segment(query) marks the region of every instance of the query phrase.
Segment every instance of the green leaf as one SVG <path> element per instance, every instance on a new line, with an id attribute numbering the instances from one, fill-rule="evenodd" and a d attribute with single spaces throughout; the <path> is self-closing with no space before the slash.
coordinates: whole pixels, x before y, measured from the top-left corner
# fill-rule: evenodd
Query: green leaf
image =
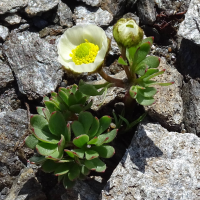
<path id="1" fill-rule="evenodd" d="M 83 105 L 77 104 L 75 105 L 73 105 L 69 107 L 69 109 L 71 112 L 78 113 L 82 112 L 84 109 Z"/>
<path id="2" fill-rule="evenodd" d="M 156 100 L 152 97 L 144 97 L 140 92 L 139 90 L 137 94 L 136 101 L 141 105 L 148 106 L 154 103 L 155 101 Z"/>
<path id="3" fill-rule="evenodd" d="M 88 84 L 87 84 L 82 80 L 80 80 L 79 85 L 79 91 L 86 95 L 91 96 L 93 96 L 102 95 L 104 91 L 104 89 L 103 89 L 100 91 L 97 90 L 94 85 Z"/>
<path id="4" fill-rule="evenodd" d="M 31 116 L 30 123 L 34 128 L 43 129 L 44 130 L 48 130 L 48 122 L 43 116 L 39 115 L 33 115 L 35 116 Z"/>
<path id="5" fill-rule="evenodd" d="M 87 167 L 86 168 L 83 164 L 81 168 L 81 172 L 83 175 L 87 175 L 91 172 L 90 171 Z"/>
<path id="6" fill-rule="evenodd" d="M 94 138 L 90 140 L 87 144 L 90 145 L 90 144 L 94 144 L 98 141 L 98 137 L 94 137 Z"/>
<path id="7" fill-rule="evenodd" d="M 81 113 L 80 114 L 78 120 L 83 126 L 84 128 L 85 133 L 88 134 L 88 132 L 93 122 L 93 118 L 94 118 L 92 114 L 89 112 L 83 112 Z"/>
<path id="8" fill-rule="evenodd" d="M 30 148 L 32 149 L 36 149 L 35 148 L 39 141 L 38 140 L 32 133 L 31 135 L 27 136 L 25 140 L 25 145 Z"/>
<path id="9" fill-rule="evenodd" d="M 59 108 L 58 107 L 54 102 L 50 101 L 44 101 L 45 106 L 46 106 L 50 113 L 54 112 L 55 111 L 59 111 Z"/>
<path id="10" fill-rule="evenodd" d="M 77 104 L 77 101 L 75 95 L 72 93 L 71 93 L 68 98 L 68 106 L 71 106 Z"/>
<path id="11" fill-rule="evenodd" d="M 154 56 L 149 56 L 147 57 L 141 62 L 137 65 L 137 68 L 140 68 L 141 65 L 147 65 L 149 69 L 150 68 L 157 68 L 158 67 L 160 63 L 160 59 L 158 57 Z"/>
<path id="12" fill-rule="evenodd" d="M 85 160 L 85 165 L 88 169 L 92 170 L 96 170 L 98 172 L 104 172 L 106 170 L 106 166 L 104 162 L 103 162 L 98 158 L 94 158 L 96 159 L 89 160 Z"/>
<path id="13" fill-rule="evenodd" d="M 51 173 L 51 172 L 55 171 L 55 169 L 61 164 L 57 163 L 53 162 L 55 161 L 50 160 L 46 160 L 42 165 L 42 170 L 47 173 Z"/>
<path id="14" fill-rule="evenodd" d="M 72 158 L 76 157 L 74 156 L 75 154 L 71 151 L 67 149 L 64 149 L 65 152 Z"/>
<path id="15" fill-rule="evenodd" d="M 89 140 L 89 136 L 85 134 L 83 135 L 81 135 L 73 139 L 73 144 L 78 147 L 81 148 L 87 144 Z"/>
<path id="16" fill-rule="evenodd" d="M 54 174 L 57 176 L 58 176 L 68 173 L 71 166 L 72 166 L 71 163 L 63 163 L 59 164 L 59 165 L 55 170 Z"/>
<path id="17" fill-rule="evenodd" d="M 149 42 L 151 46 L 152 46 L 152 45 L 154 41 L 154 37 L 148 37 L 144 39 L 143 39 L 141 44 L 143 44 L 147 42 Z"/>
<path id="18" fill-rule="evenodd" d="M 149 67 L 145 64 L 141 65 L 140 64 L 136 66 L 135 73 L 141 76 L 145 74 L 145 73 L 148 68 Z"/>
<path id="19" fill-rule="evenodd" d="M 98 157 L 99 155 L 96 151 L 92 150 L 88 149 L 90 150 L 86 150 L 85 152 L 85 156 L 87 160 L 91 160 Z"/>
<path id="20" fill-rule="evenodd" d="M 126 124 L 128 128 L 129 126 L 129 121 L 125 118 L 123 116 L 119 115 L 120 119 L 122 119 Z"/>
<path id="21" fill-rule="evenodd" d="M 81 168 L 80 166 L 74 163 L 71 167 L 68 173 L 68 176 L 69 180 L 73 181 L 78 178 L 80 174 Z"/>
<path id="22" fill-rule="evenodd" d="M 49 128 L 52 134 L 56 135 L 57 136 L 61 136 L 61 134 L 63 134 L 65 130 L 66 124 L 64 117 L 60 112 L 56 111 L 52 113 L 50 118 L 49 121 Z"/>
<path id="23" fill-rule="evenodd" d="M 48 159 L 55 160 L 56 161 L 60 161 L 58 160 L 62 159 L 63 155 L 63 151 L 59 150 L 59 152 L 57 148 L 56 151 L 55 151 L 51 154 L 45 157 Z"/>
<path id="24" fill-rule="evenodd" d="M 139 89 L 140 94 L 141 94 L 145 97 L 152 97 L 156 94 L 157 90 L 153 87 L 148 87 L 144 89 Z"/>
<path id="25" fill-rule="evenodd" d="M 109 143 L 110 142 L 116 137 L 118 129 L 117 131 L 117 129 L 113 129 L 111 132 L 104 134 L 103 134 L 99 136 L 98 135 L 98 140 L 95 144 L 96 146 L 100 146 L 105 143 Z"/>
<path id="26" fill-rule="evenodd" d="M 63 151 L 63 150 L 65 146 L 65 137 L 62 135 L 61 134 L 61 138 L 58 144 L 58 151 Z"/>
<path id="27" fill-rule="evenodd" d="M 42 111 L 46 119 L 49 121 L 50 115 L 50 113 L 48 109 L 47 108 L 43 108 Z"/>
<path id="28" fill-rule="evenodd" d="M 109 116 L 104 116 L 100 118 L 99 123 L 99 129 L 97 133 L 96 132 L 96 136 L 98 136 L 103 133 L 103 132 L 109 128 L 111 121 L 111 117 Z"/>
<path id="29" fill-rule="evenodd" d="M 122 65 L 128 65 L 126 61 L 124 61 L 124 59 L 120 56 L 118 60 L 118 63 Z"/>
<path id="30" fill-rule="evenodd" d="M 80 101 L 81 103 L 82 101 L 83 95 L 78 89 L 75 93 L 75 97 L 77 101 L 78 105 Z"/>
<path id="31" fill-rule="evenodd" d="M 77 138 L 79 135 L 85 134 L 85 131 L 83 125 L 78 121 L 74 121 L 72 124 L 72 129 L 74 133 L 74 134 Z"/>
<path id="32" fill-rule="evenodd" d="M 166 70 L 161 70 L 163 71 L 160 71 L 151 75 L 152 76 L 149 76 L 143 79 L 145 81 L 147 81 L 151 79 L 164 73 L 165 71 Z"/>
<path id="33" fill-rule="evenodd" d="M 45 160 L 46 162 L 46 160 L 45 156 L 37 155 L 34 156 L 29 159 L 29 162 L 32 164 L 42 164 Z"/>
<path id="34" fill-rule="evenodd" d="M 148 69 L 144 75 L 137 79 L 136 79 L 139 83 L 139 81 L 144 79 L 147 78 L 153 74 L 157 73 L 158 72 L 160 71 L 157 69 L 151 68 L 153 69 Z M 146 79 L 146 81 L 147 81 L 147 80 Z"/>
<path id="35" fill-rule="evenodd" d="M 71 140 L 71 131 L 70 124 L 69 122 L 65 128 L 65 130 L 63 134 L 65 138 L 66 143 L 67 142 L 70 142 Z"/>
<path id="36" fill-rule="evenodd" d="M 64 176 L 63 183 L 65 189 L 69 189 L 73 187 L 75 185 L 75 181 L 70 181 L 68 177 L 68 174 L 67 174 Z"/>
<path id="37" fill-rule="evenodd" d="M 75 84 L 73 84 L 71 90 L 73 94 L 75 94 L 77 90 L 78 86 Z"/>
<path id="38" fill-rule="evenodd" d="M 82 159 L 83 159 L 85 151 L 81 149 L 75 149 L 70 151 L 76 156 Z"/>
<path id="39" fill-rule="evenodd" d="M 157 85 L 164 86 L 168 86 L 174 84 L 174 82 L 169 82 L 171 83 L 156 83 Z"/>
<path id="40" fill-rule="evenodd" d="M 49 101 L 49 97 L 45 96 L 43 98 L 43 103 L 45 101 Z"/>
<path id="41" fill-rule="evenodd" d="M 39 154 L 46 156 L 48 156 L 57 150 L 58 145 L 56 144 L 51 144 L 40 142 L 36 145 L 36 150 L 37 150 Z"/>
<path id="42" fill-rule="evenodd" d="M 115 153 L 115 149 L 111 146 L 105 145 L 101 146 L 92 147 L 92 150 L 96 151 L 97 153 L 98 151 L 99 156 L 104 158 L 108 158 L 112 157 Z"/>
<path id="43" fill-rule="evenodd" d="M 63 101 L 66 105 L 70 105 L 68 103 L 68 99 L 69 95 L 67 95 L 64 91 L 59 88 L 59 93 L 58 91 L 59 96 Z"/>
<path id="44" fill-rule="evenodd" d="M 38 114 L 44 117 L 45 117 L 43 111 L 42 112 L 43 107 L 36 107 Z"/>
<path id="45" fill-rule="evenodd" d="M 132 86 L 129 91 L 130 96 L 134 99 L 135 97 L 136 99 L 137 91 L 137 87 L 136 86 Z"/>
<path id="46" fill-rule="evenodd" d="M 130 65 L 132 65 L 132 64 L 136 50 L 137 50 L 138 46 L 133 46 L 135 47 L 131 47 L 127 49 L 126 50 L 126 56 L 128 60 Z"/>
<path id="47" fill-rule="evenodd" d="M 32 129 L 34 136 L 39 140 L 43 142 L 53 144 L 57 144 L 59 142 L 59 138 L 51 134 L 50 132 L 42 130 L 42 129 L 35 128 L 33 129 Z"/>

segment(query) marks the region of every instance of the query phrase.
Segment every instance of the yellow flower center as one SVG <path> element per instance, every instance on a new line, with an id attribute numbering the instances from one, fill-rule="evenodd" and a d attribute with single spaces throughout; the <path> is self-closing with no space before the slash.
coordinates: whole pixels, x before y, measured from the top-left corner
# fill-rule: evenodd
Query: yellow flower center
<path id="1" fill-rule="evenodd" d="M 71 55 L 70 53 L 70 57 L 72 57 L 73 62 L 77 65 L 92 63 L 93 63 L 98 53 L 99 49 L 98 45 L 96 45 L 92 43 L 88 42 L 87 38 L 86 40 L 85 38 L 85 43 L 83 43 L 79 45 L 74 49 L 73 48 Z"/>

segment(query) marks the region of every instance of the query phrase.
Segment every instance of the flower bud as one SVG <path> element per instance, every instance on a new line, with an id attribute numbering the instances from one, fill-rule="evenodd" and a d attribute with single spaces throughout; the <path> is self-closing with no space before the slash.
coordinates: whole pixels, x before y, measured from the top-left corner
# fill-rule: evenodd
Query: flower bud
<path id="1" fill-rule="evenodd" d="M 136 23 L 133 19 L 129 18 L 126 19 L 122 18 L 121 19 L 117 21 L 113 28 L 113 34 L 114 38 L 118 44 L 120 48 L 122 47 L 129 48 L 137 45 L 142 41 L 143 37 L 143 31 Z"/>

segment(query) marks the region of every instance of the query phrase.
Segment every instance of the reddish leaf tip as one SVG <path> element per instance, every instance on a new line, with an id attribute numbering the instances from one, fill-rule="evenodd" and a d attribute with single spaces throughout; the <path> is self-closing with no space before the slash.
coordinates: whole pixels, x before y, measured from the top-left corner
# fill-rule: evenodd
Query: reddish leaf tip
<path id="1" fill-rule="evenodd" d="M 165 72 L 167 70 L 165 69 L 161 70 Z"/>
<path id="2" fill-rule="evenodd" d="M 147 43 L 150 45 L 152 44 L 148 41 Z"/>
<path id="3" fill-rule="evenodd" d="M 27 162 L 30 162 L 28 159 Z"/>
<path id="4" fill-rule="evenodd" d="M 160 63 L 161 61 L 160 57 L 159 59 L 158 57 L 159 61 Z"/>
<path id="5" fill-rule="evenodd" d="M 150 37 L 153 39 L 154 42 L 154 36 Z"/>
<path id="6" fill-rule="evenodd" d="M 55 111 L 51 113 L 51 116 L 57 112 Z"/>
<path id="7" fill-rule="evenodd" d="M 171 82 L 173 84 L 176 82 Z"/>
<path id="8" fill-rule="evenodd" d="M 104 142 L 108 140 L 110 138 L 108 137 L 106 138 L 105 138 Z"/>

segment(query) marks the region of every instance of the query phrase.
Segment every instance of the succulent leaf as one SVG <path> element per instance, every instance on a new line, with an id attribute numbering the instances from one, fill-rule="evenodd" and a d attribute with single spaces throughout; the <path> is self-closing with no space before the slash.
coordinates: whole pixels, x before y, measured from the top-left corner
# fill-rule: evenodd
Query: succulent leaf
<path id="1" fill-rule="evenodd" d="M 86 146 L 89 140 L 89 136 L 85 134 L 83 135 L 81 135 L 73 139 L 73 144 L 78 147 L 81 148 L 84 146 Z"/>
<path id="2" fill-rule="evenodd" d="M 128 65 L 126 61 L 120 56 L 118 59 L 118 63 L 122 65 Z"/>
<path id="3" fill-rule="evenodd" d="M 140 68 L 141 65 L 147 65 L 149 69 L 150 68 L 157 68 L 158 67 L 160 63 L 160 59 L 158 57 L 154 56 L 150 56 L 146 57 L 143 61 L 138 64 L 136 68 Z"/>
<path id="4" fill-rule="evenodd" d="M 77 138 L 79 135 L 85 134 L 85 131 L 83 125 L 78 121 L 74 121 L 72 124 L 72 129 L 74 133 L 74 134 Z"/>
<path id="5" fill-rule="evenodd" d="M 144 89 L 139 89 L 140 94 L 141 94 L 145 97 L 152 97 L 156 94 L 157 90 L 153 87 L 147 87 Z"/>
<path id="6" fill-rule="evenodd" d="M 85 156 L 87 160 L 91 160 L 95 158 L 99 157 L 99 155 L 96 151 L 92 150 L 88 149 L 90 150 L 86 150 L 85 152 Z"/>
<path id="7" fill-rule="evenodd" d="M 43 116 L 39 115 L 35 115 L 31 117 L 30 122 L 31 126 L 34 126 L 32 127 L 40 129 L 44 130 L 48 130 L 48 122 Z"/>
<path id="8" fill-rule="evenodd" d="M 35 148 L 39 141 L 38 140 L 32 133 L 31 135 L 27 136 L 25 140 L 25 142 L 26 146 L 32 149 L 36 149 Z"/>
<path id="9" fill-rule="evenodd" d="M 63 183 L 65 189 L 69 189 L 73 187 L 75 185 L 75 181 L 71 181 L 68 177 L 68 174 L 67 174 L 64 176 Z"/>
<path id="10" fill-rule="evenodd" d="M 69 108 L 70 111 L 74 113 L 79 113 L 83 111 L 84 109 L 82 105 L 78 104 L 74 105 L 71 105 Z"/>
<path id="11" fill-rule="evenodd" d="M 71 129 L 70 124 L 69 122 L 66 126 L 63 134 L 65 138 L 65 142 L 70 142 L 71 140 Z"/>
<path id="12" fill-rule="evenodd" d="M 147 43 L 145 42 L 149 42 L 151 47 L 154 41 L 154 37 L 148 37 L 144 39 L 143 39 L 141 43 L 142 44 Z"/>
<path id="13" fill-rule="evenodd" d="M 68 96 L 62 89 L 61 91 L 59 87 L 59 91 L 58 94 L 59 96 L 63 101 L 66 105 L 70 105 L 68 103 Z"/>
<path id="14" fill-rule="evenodd" d="M 67 149 L 64 149 L 65 152 L 72 158 L 76 157 L 75 156 L 75 154 L 71 151 Z"/>
<path id="15" fill-rule="evenodd" d="M 54 112 L 55 111 L 60 111 L 60 110 L 56 104 L 54 102 L 50 101 L 44 101 L 45 106 L 46 106 L 50 113 Z"/>
<path id="16" fill-rule="evenodd" d="M 34 156 L 29 159 L 29 161 L 30 163 L 35 164 L 42 164 L 45 160 L 46 162 L 46 160 L 45 156 L 37 155 Z"/>
<path id="17" fill-rule="evenodd" d="M 81 166 L 77 165 L 79 164 L 72 163 L 74 164 L 70 167 L 68 175 L 69 179 L 69 180 L 73 181 L 79 177 L 81 169 Z"/>
<path id="18" fill-rule="evenodd" d="M 83 175 L 87 175 L 91 172 L 90 171 L 87 167 L 86 168 L 83 164 L 81 168 L 81 172 Z"/>
<path id="19" fill-rule="evenodd" d="M 82 159 L 83 159 L 85 151 L 81 149 L 75 149 L 70 151 L 76 156 Z"/>
<path id="20" fill-rule="evenodd" d="M 115 152 L 115 150 L 112 146 L 104 145 L 102 146 L 96 146 L 92 147 L 92 150 L 96 151 L 97 153 L 98 151 L 99 156 L 103 158 L 109 158 L 113 156 Z"/>
<path id="21" fill-rule="evenodd" d="M 54 171 L 60 164 L 55 162 L 51 160 L 46 160 L 42 165 L 42 170 L 47 173 L 50 173 Z"/>
<path id="22" fill-rule="evenodd" d="M 46 156 L 48 156 L 55 152 L 57 150 L 58 146 L 57 144 L 50 144 L 42 142 L 39 142 L 36 146 L 36 150 L 37 150 L 39 154 Z"/>
<path id="23" fill-rule="evenodd" d="M 43 103 L 45 101 L 49 101 L 49 97 L 45 96 L 43 98 Z"/>
<path id="24" fill-rule="evenodd" d="M 94 144 L 98 141 L 98 137 L 94 137 L 94 138 L 90 140 L 87 144 L 89 145 Z"/>
<path id="25" fill-rule="evenodd" d="M 43 107 L 36 107 L 38 114 L 43 116 L 44 118 L 45 116 L 43 112 Z"/>
<path id="26" fill-rule="evenodd" d="M 109 128 L 111 122 L 111 118 L 108 116 L 104 116 L 100 118 L 99 122 L 100 126 L 99 124 L 99 129 L 96 135 L 97 136 L 98 136 L 103 133 L 103 132 Z"/>
<path id="27" fill-rule="evenodd" d="M 50 113 L 48 109 L 47 108 L 43 108 L 42 111 L 44 115 L 47 120 L 48 121 L 49 121 L 50 115 Z"/>
<path id="28" fill-rule="evenodd" d="M 65 146 L 65 138 L 62 134 L 61 137 L 61 138 L 58 144 L 58 149 L 59 153 L 61 151 L 62 153 Z"/>
<path id="29" fill-rule="evenodd" d="M 156 100 L 152 97 L 144 97 L 140 92 L 140 91 L 139 89 L 136 97 L 136 101 L 141 105 L 147 106 L 153 104 L 155 101 Z"/>
<path id="30" fill-rule="evenodd" d="M 104 172 L 106 169 L 106 164 L 99 159 L 100 158 L 94 158 L 96 159 L 89 160 L 85 160 L 85 165 L 88 169 L 97 171 L 98 172 Z"/>
<path id="31" fill-rule="evenodd" d="M 55 170 L 54 174 L 57 176 L 63 175 L 69 172 L 71 165 L 72 167 L 71 163 L 63 163 L 59 164 L 59 165 Z"/>
<path id="32" fill-rule="evenodd" d="M 80 114 L 78 120 L 83 126 L 84 128 L 85 133 L 88 134 L 88 132 L 93 122 L 93 115 L 89 112 L 83 112 L 81 113 Z"/>

